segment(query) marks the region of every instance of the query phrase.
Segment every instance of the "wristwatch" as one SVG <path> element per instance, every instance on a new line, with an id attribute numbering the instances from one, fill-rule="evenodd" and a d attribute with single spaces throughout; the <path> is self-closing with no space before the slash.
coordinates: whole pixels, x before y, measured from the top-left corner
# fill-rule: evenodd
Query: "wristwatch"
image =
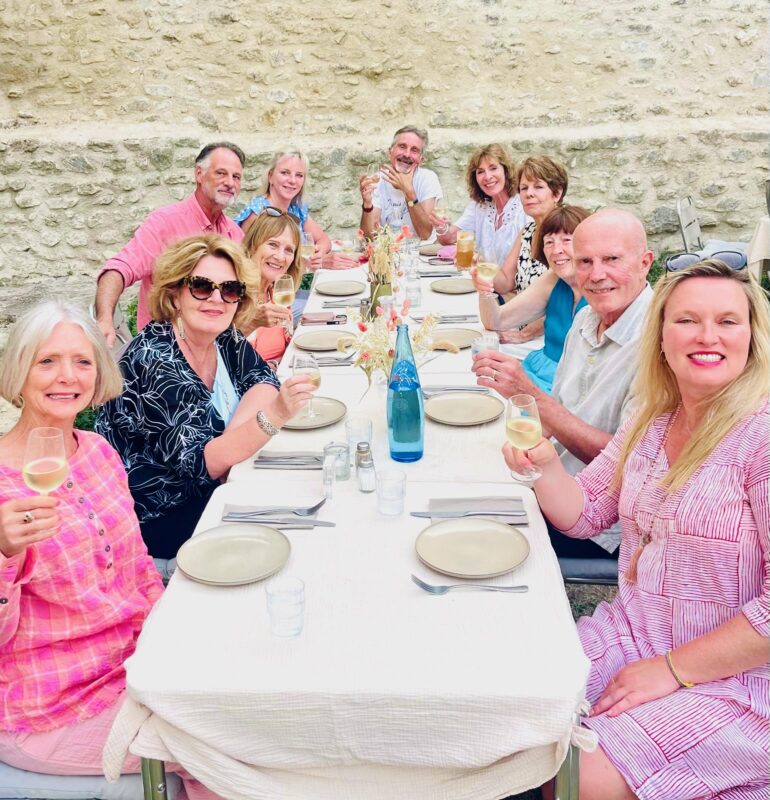
<path id="1" fill-rule="evenodd" d="M 367 207 L 362 204 L 362 209 L 364 213 L 368 213 L 372 211 L 374 207 L 375 206 L 371 205 Z"/>
<path id="2" fill-rule="evenodd" d="M 407 205 L 410 209 L 416 205 L 420 202 L 419 199 L 415 198 L 414 200 L 407 200 Z"/>
<path id="3" fill-rule="evenodd" d="M 256 415 L 256 421 L 261 430 L 268 436 L 272 437 L 279 433 L 279 428 L 272 424 L 262 410 L 259 410 Z"/>

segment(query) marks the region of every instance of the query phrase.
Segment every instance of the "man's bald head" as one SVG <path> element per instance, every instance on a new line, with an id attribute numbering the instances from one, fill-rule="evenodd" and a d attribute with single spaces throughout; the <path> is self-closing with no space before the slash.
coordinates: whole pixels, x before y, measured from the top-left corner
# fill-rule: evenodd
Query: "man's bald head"
<path id="1" fill-rule="evenodd" d="M 640 220 L 629 212 L 619 209 L 605 208 L 594 213 L 578 225 L 573 235 L 573 247 L 577 282 L 589 304 L 600 317 L 602 330 L 613 324 L 644 288 L 647 274 L 654 256 L 647 246 L 646 233 Z"/>

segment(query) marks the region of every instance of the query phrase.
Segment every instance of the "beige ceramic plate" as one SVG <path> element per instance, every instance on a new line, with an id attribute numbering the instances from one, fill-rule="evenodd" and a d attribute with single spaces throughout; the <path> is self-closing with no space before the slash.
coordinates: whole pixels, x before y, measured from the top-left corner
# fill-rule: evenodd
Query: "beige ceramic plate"
<path id="1" fill-rule="evenodd" d="M 314 287 L 315 290 L 318 294 L 330 296 L 349 296 L 357 294 L 361 292 L 366 288 L 365 284 L 359 281 L 349 280 L 342 280 L 338 281 L 327 281 L 321 282 Z"/>
<path id="2" fill-rule="evenodd" d="M 343 418 L 347 410 L 345 404 L 338 400 L 332 398 L 315 396 L 313 400 L 314 417 L 306 417 L 306 409 L 304 409 L 284 424 L 283 428 L 291 430 L 308 430 L 321 428 L 335 423 Z"/>
<path id="3" fill-rule="evenodd" d="M 293 342 L 298 349 L 315 352 L 337 351 L 337 341 L 342 337 L 351 338 L 352 335 L 348 332 L 341 332 L 333 330 L 318 330 L 299 334 L 293 338 Z"/>
<path id="4" fill-rule="evenodd" d="M 267 526 L 235 523 L 218 526 L 193 537 L 183 544 L 177 555 L 177 566 L 183 574 L 195 581 L 218 586 L 234 586 L 246 584 L 266 578 L 276 573 L 285 565 L 291 550 L 289 541 L 285 535 L 276 529 Z"/>
<path id="5" fill-rule="evenodd" d="M 529 542 L 518 529 L 509 525 L 481 517 L 467 517 L 463 518 L 442 520 L 431 525 L 420 533 L 415 542 L 416 552 L 421 561 L 434 570 L 453 577 L 476 579 L 499 576 L 511 571 L 525 561 L 529 554 Z"/>
<path id="6" fill-rule="evenodd" d="M 455 344 L 458 348 L 463 349 L 470 347 L 473 341 L 483 334 L 471 329 L 457 328 L 441 328 L 434 331 L 433 337 L 435 341 L 447 340 Z"/>
<path id="7" fill-rule="evenodd" d="M 434 281 L 430 284 L 430 288 L 435 292 L 446 294 L 464 294 L 471 293 L 475 291 L 471 278 L 453 278 L 444 278 Z"/>
<path id="8" fill-rule="evenodd" d="M 439 423 L 456 426 L 469 426 L 483 424 L 497 419 L 503 412 L 504 406 L 501 400 L 495 396 L 476 393 L 450 392 L 435 395 L 426 400 L 424 407 L 425 413 L 428 418 Z"/>
<path id="9" fill-rule="evenodd" d="M 419 255 L 424 256 L 436 256 L 443 246 L 439 243 L 434 243 L 421 246 L 418 251 Z"/>

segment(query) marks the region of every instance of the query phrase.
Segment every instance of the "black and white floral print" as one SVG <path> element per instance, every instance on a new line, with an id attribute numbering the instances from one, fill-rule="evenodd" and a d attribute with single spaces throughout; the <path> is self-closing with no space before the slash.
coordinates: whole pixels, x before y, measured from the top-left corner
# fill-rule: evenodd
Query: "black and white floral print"
<path id="1" fill-rule="evenodd" d="M 203 453 L 206 444 L 224 431 L 225 423 L 214 406 L 211 392 L 192 369 L 181 352 L 169 323 L 150 322 L 131 343 L 119 362 L 124 378 L 124 393 L 103 406 L 96 420 L 96 430 L 108 440 L 121 456 L 126 469 L 139 520 L 143 522 L 169 514 L 190 499 L 209 496 L 219 483 L 208 474 Z M 280 384 L 274 372 L 238 332 L 229 328 L 215 340 L 239 398 L 255 384 L 266 383 L 279 388 Z"/>
<path id="2" fill-rule="evenodd" d="M 532 257 L 531 248 L 536 225 L 535 221 L 531 221 L 522 231 L 521 246 L 519 255 L 515 281 L 515 288 L 517 293 L 526 289 L 535 278 L 541 275 L 548 269 L 547 265 Z"/>

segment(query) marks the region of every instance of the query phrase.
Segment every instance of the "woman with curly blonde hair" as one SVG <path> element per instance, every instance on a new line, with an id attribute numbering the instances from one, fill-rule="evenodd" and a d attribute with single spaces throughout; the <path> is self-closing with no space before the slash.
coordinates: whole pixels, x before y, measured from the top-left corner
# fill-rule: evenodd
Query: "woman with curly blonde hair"
<path id="1" fill-rule="evenodd" d="M 187 238 L 170 247 L 156 262 L 149 305 L 153 320 L 130 344 L 120 361 L 125 386 L 123 394 L 103 406 L 95 427 L 114 446 L 124 461 L 143 537 L 152 556 L 170 559 L 192 534 L 209 497 L 233 465 L 254 454 L 289 419 L 305 405 L 315 387 L 302 378 L 290 378 L 281 385 L 272 370 L 243 337 L 237 328 L 252 319 L 256 309 L 258 280 L 254 266 L 240 245 L 215 234 Z"/>
<path id="2" fill-rule="evenodd" d="M 592 665 L 586 692 L 593 709 L 584 724 L 598 734 L 600 749 L 582 757 L 580 797 L 589 800 L 642 797 L 646 800 L 705 798 L 766 799 L 770 785 L 770 667 L 767 662 L 770 622 L 770 307 L 763 291 L 745 269 L 737 271 L 720 261 L 708 260 L 668 275 L 657 284 L 642 340 L 636 384 L 637 411 L 599 456 L 574 479 L 566 474 L 551 444 L 544 439 L 525 454 L 506 445 L 505 459 L 514 469 L 535 463 L 543 474 L 534 484 L 540 507 L 553 524 L 571 537 L 585 538 L 621 519 L 619 594 L 611 604 L 601 603 L 592 617 L 580 619 L 578 631 Z"/>

